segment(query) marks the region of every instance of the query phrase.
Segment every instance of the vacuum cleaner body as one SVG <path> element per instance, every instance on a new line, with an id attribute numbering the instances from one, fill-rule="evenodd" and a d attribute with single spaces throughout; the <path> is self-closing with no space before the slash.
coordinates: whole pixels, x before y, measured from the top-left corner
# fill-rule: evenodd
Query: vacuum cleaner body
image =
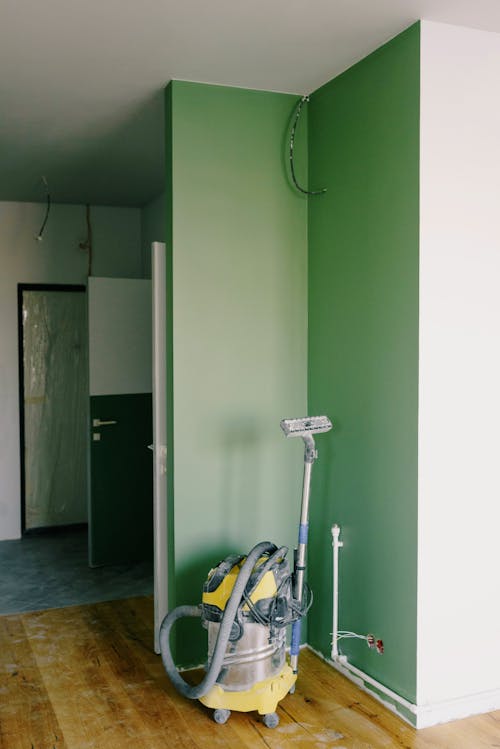
<path id="1" fill-rule="evenodd" d="M 293 615 L 292 587 L 290 570 L 286 557 L 287 548 L 281 547 L 271 556 L 263 555 L 257 562 L 252 573 L 234 619 L 222 666 L 215 684 L 207 694 L 199 698 L 202 703 L 211 708 L 246 712 L 254 710 L 265 716 L 274 713 L 279 700 L 289 692 L 296 680 L 296 676 L 286 662 L 286 627 Z M 210 572 L 203 588 L 202 605 L 202 623 L 208 632 L 208 668 L 211 661 L 219 635 L 225 608 L 245 558 L 241 556 L 229 556 Z"/>
<path id="2" fill-rule="evenodd" d="M 216 722 L 225 724 L 232 710 L 243 712 L 255 711 L 264 716 L 263 721 L 268 728 L 275 727 L 279 721 L 276 708 L 280 700 L 294 690 L 297 677 L 302 619 L 310 608 L 312 597 L 305 579 L 310 483 L 312 466 L 317 457 L 313 435 L 333 428 L 327 416 L 283 420 L 280 425 L 286 437 L 301 437 L 305 445 L 303 491 L 297 549 L 294 555 L 294 568 L 292 574 L 286 557 L 288 549 L 265 541 L 259 543 L 246 555 L 230 555 L 211 570 L 203 587 L 202 602 L 197 606 L 180 606 L 167 614 L 160 628 L 160 648 L 164 666 L 175 688 L 185 697 L 196 699 L 213 709 Z M 199 617 L 208 634 L 208 650 L 205 676 L 199 684 L 192 686 L 185 682 L 176 668 L 170 649 L 170 632 L 176 621 L 186 617 Z M 286 631 L 291 624 L 290 665 L 286 657 Z"/>

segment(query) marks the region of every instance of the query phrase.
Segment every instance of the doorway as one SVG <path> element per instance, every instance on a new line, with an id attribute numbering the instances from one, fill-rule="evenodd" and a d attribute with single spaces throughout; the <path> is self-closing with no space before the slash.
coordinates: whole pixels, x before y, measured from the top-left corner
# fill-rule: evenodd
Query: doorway
<path id="1" fill-rule="evenodd" d="M 18 284 L 19 391 L 20 417 L 22 539 L 0 541 L 0 562 L 1 576 L 0 615 L 76 605 L 136 596 L 150 595 L 153 591 L 152 559 L 111 564 L 93 569 L 89 565 L 88 529 L 91 522 L 88 499 L 90 485 L 89 440 L 95 430 L 90 428 L 89 383 L 89 336 L 87 288 L 82 285 Z M 152 455 L 147 448 L 148 438 L 140 452 Z M 149 544 L 152 556 L 152 530 Z"/>
<path id="2" fill-rule="evenodd" d="M 85 526 L 87 522 L 87 439 L 88 405 L 88 343 L 85 285 L 19 284 L 18 289 L 21 468 L 21 507 L 23 535 L 76 526 Z"/>

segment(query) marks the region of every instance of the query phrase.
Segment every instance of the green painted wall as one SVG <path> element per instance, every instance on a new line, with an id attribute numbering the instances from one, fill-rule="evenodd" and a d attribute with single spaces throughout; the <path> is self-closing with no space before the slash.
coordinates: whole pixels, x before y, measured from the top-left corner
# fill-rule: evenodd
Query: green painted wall
<path id="1" fill-rule="evenodd" d="M 311 98 L 309 110 L 309 174 L 312 187 L 328 187 L 326 195 L 309 199 L 309 411 L 329 414 L 336 429 L 318 440 L 320 454 L 313 487 L 310 557 L 310 576 L 315 592 L 315 604 L 309 619 L 309 643 L 329 656 L 331 641 L 331 526 L 334 521 L 342 526 L 344 547 L 341 553 L 340 628 L 383 637 L 386 649 L 384 657 L 375 656 L 362 641 L 345 640 L 341 646 L 351 662 L 412 701 L 415 697 L 416 674 L 418 298 L 419 154 L 419 28 L 417 24 L 317 91 Z"/>
<path id="2" fill-rule="evenodd" d="M 172 175 L 171 194 L 172 228 L 172 335 L 175 550 L 176 603 L 198 603 L 207 571 L 227 553 L 248 550 L 260 539 L 294 545 L 298 523 L 303 449 L 298 441 L 285 441 L 279 426 L 280 418 L 306 411 L 307 311 L 307 200 L 290 187 L 285 167 L 284 152 L 288 123 L 297 98 L 287 95 L 173 81 L 167 94 L 167 128 L 171 133 Z M 178 624 L 178 661 L 186 663 L 201 662 L 207 653 L 202 631 Z M 297 151 L 298 161 L 306 162 L 305 127 Z"/>

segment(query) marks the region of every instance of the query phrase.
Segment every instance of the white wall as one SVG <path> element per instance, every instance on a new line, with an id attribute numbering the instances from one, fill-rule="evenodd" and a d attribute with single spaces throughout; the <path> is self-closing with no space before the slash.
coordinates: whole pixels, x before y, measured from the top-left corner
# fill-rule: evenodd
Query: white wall
<path id="1" fill-rule="evenodd" d="M 421 195 L 419 467 L 419 566 L 417 702 L 423 704 L 475 695 L 480 711 L 500 706 L 500 342 L 500 35 L 423 21 L 421 55 Z"/>
<path id="2" fill-rule="evenodd" d="M 88 328 L 89 350 L 89 396 L 147 393 L 152 393 L 152 312 L 151 281 L 146 279 L 126 279 L 91 277 L 88 282 Z"/>
<path id="3" fill-rule="evenodd" d="M 38 243 L 34 239 L 40 228 L 45 210 L 44 204 L 0 202 L 0 534 L 0 539 L 17 538 L 20 534 L 20 488 L 18 374 L 17 283 L 60 283 L 85 284 L 87 275 L 87 255 L 77 246 L 86 238 L 85 207 L 72 205 L 53 204 L 42 242 Z M 93 274 L 103 276 L 142 277 L 141 260 L 140 210 L 133 208 L 96 207 L 91 209 L 94 251 Z"/>

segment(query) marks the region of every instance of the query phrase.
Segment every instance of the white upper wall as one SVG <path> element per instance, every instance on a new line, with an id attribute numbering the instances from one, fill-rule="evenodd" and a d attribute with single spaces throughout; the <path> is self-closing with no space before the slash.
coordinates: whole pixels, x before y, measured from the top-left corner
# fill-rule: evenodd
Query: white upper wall
<path id="1" fill-rule="evenodd" d="M 112 278 L 90 277 L 88 283 L 89 388 L 90 396 L 148 393 L 152 393 L 152 300 L 151 283 L 149 279 Z"/>
<path id="2" fill-rule="evenodd" d="M 483 693 L 482 710 L 500 706 L 500 542 L 500 222 L 500 35 L 423 21 L 421 41 L 420 395 L 419 400 L 419 568 L 417 701 L 419 705 Z"/>
<path id="3" fill-rule="evenodd" d="M 20 537 L 20 471 L 18 355 L 17 288 L 18 283 L 86 284 L 88 255 L 78 247 L 86 237 L 85 206 L 53 204 L 41 244 L 35 240 L 45 214 L 45 206 L 41 204 L 0 202 L 0 454 L 0 540 Z M 93 237 L 93 275 L 105 276 L 142 277 L 141 256 L 140 210 L 135 208 L 92 207 L 91 214 Z"/>

